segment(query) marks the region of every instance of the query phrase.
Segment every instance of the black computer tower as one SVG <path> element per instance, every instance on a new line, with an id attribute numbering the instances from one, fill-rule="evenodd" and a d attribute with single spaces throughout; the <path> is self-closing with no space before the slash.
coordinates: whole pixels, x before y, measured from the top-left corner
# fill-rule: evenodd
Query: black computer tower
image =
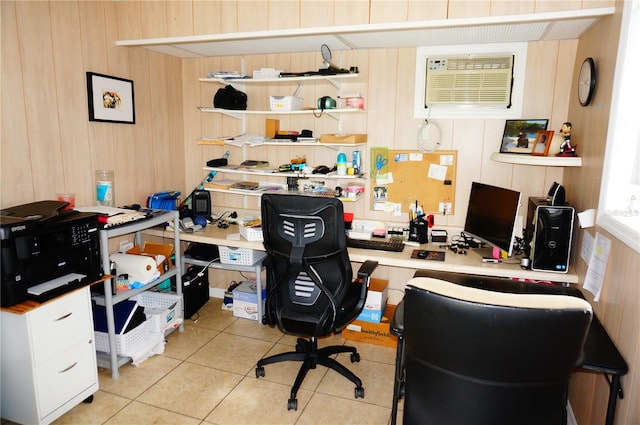
<path id="1" fill-rule="evenodd" d="M 547 198 L 529 197 L 525 238 L 530 244 L 531 270 L 567 273 L 569 268 L 574 218 L 575 213 L 574 208 L 568 205 L 552 205 Z"/>
<path id="2" fill-rule="evenodd" d="M 208 268 L 200 266 L 190 266 L 182 277 L 184 310 L 184 318 L 188 319 L 195 315 L 200 308 L 209 300 L 209 289 Z M 172 278 L 172 290 L 175 290 L 175 280 Z M 199 277 L 198 272 L 203 275 Z"/>

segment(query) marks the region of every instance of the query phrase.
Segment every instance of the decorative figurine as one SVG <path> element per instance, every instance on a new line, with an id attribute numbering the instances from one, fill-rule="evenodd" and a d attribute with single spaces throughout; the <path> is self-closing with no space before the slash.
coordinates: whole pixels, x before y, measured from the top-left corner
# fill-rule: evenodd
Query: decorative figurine
<path id="1" fill-rule="evenodd" d="M 564 140 L 560 146 L 560 152 L 556 155 L 565 157 L 570 156 L 576 156 L 576 149 L 577 145 L 571 145 L 571 132 L 572 126 L 571 122 L 564 122 L 560 131 L 560 132 L 564 139 Z"/>

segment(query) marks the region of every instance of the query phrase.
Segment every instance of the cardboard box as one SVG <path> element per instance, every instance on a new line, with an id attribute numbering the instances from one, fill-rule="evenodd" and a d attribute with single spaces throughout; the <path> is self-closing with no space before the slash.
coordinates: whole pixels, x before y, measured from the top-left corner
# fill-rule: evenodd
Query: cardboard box
<path id="1" fill-rule="evenodd" d="M 320 137 L 320 143 L 342 143 L 346 144 L 353 143 L 367 143 L 367 134 L 349 134 L 342 136 L 337 135 L 333 134 L 322 134 Z"/>
<path id="2" fill-rule="evenodd" d="M 357 318 L 357 320 L 375 323 L 380 323 L 382 319 L 387 302 L 388 290 L 388 281 L 383 279 L 371 278 L 368 290 L 368 292 L 364 308 Z"/>
<path id="3" fill-rule="evenodd" d="M 253 281 L 244 281 L 233 290 L 233 313 L 235 317 L 244 318 L 257 321 L 259 320 L 257 312 L 257 296 L 256 292 L 257 288 L 257 283 Z M 262 309 L 264 310 L 266 295 L 266 289 L 262 288 Z"/>
<path id="4" fill-rule="evenodd" d="M 394 348 L 397 348 L 397 337 L 390 332 L 390 325 L 397 306 L 392 304 L 386 306 L 384 315 L 381 323 L 373 323 L 364 321 L 356 320 L 350 324 L 341 332 L 344 339 L 368 343 Z"/>
<path id="5" fill-rule="evenodd" d="M 164 256 L 164 261 L 158 263 L 158 270 L 162 275 L 173 267 L 171 259 L 173 251 L 173 244 L 161 244 L 146 242 L 145 243 L 141 250 L 138 244 L 126 252 L 128 254 L 142 255 L 154 257 L 157 263 L 157 255 L 160 255 Z"/>

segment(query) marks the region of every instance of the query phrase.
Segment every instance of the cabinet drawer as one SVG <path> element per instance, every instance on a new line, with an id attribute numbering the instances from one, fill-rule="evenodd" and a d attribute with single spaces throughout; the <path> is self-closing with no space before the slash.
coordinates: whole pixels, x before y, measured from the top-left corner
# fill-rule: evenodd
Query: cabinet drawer
<path id="1" fill-rule="evenodd" d="M 40 409 L 40 418 L 43 418 L 93 385 L 97 386 L 97 370 L 94 343 L 84 342 L 65 351 L 37 366 L 35 370 L 35 388 Z"/>
<path id="2" fill-rule="evenodd" d="M 67 349 L 80 343 L 85 343 L 93 338 L 93 330 L 91 308 L 88 287 L 69 293 L 28 313 L 29 317 L 29 326 L 32 333 L 34 364 L 38 364 Z"/>

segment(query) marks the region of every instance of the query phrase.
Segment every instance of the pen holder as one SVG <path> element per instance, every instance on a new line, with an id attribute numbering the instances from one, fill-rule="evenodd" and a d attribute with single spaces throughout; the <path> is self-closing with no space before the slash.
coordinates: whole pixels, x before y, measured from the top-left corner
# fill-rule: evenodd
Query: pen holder
<path id="1" fill-rule="evenodd" d="M 422 217 L 418 217 L 410 222 L 409 229 L 409 235 L 408 240 L 422 244 L 428 242 L 428 224 Z"/>

